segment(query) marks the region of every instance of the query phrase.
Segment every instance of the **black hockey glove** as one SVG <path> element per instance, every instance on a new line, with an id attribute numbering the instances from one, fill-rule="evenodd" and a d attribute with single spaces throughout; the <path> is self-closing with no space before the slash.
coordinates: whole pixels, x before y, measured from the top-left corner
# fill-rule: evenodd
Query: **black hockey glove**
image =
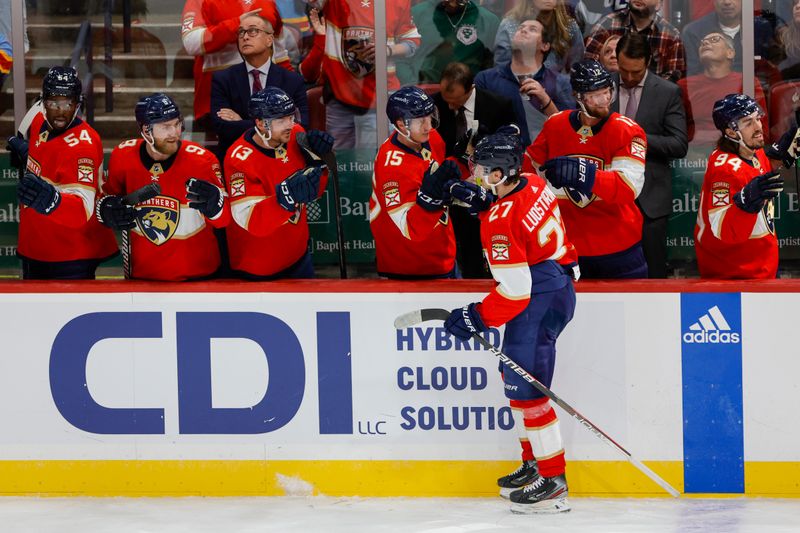
<path id="1" fill-rule="evenodd" d="M 17 195 L 20 204 L 31 207 L 39 213 L 44 215 L 48 215 L 58 207 L 61 200 L 61 196 L 58 190 L 51 184 L 30 172 L 25 172 L 19 180 L 17 187 Z"/>
<path id="2" fill-rule="evenodd" d="M 765 153 L 771 159 L 778 160 L 782 162 L 785 168 L 790 168 L 794 166 L 800 154 L 800 128 L 793 128 L 788 131 L 776 142 L 765 147 Z"/>
<path id="3" fill-rule="evenodd" d="M 596 164 L 579 158 L 567 157 L 557 157 L 547 161 L 541 166 L 540 170 L 544 173 L 545 177 L 554 187 L 559 188 L 565 187 L 574 189 L 588 196 L 591 195 L 595 179 L 595 175 L 597 168 Z"/>
<path id="4" fill-rule="evenodd" d="M 133 228 L 136 224 L 136 213 L 134 207 L 125 203 L 122 197 L 118 196 L 105 196 L 99 200 L 96 209 L 96 215 L 99 222 L 115 230 L 128 230 Z"/>
<path id="5" fill-rule="evenodd" d="M 468 212 L 473 215 L 477 214 L 488 209 L 496 199 L 495 195 L 486 189 L 471 182 L 459 180 L 455 180 L 449 183 L 448 190 L 454 201 L 460 202 L 468 207 Z"/>
<path id="6" fill-rule="evenodd" d="M 317 130 L 309 130 L 306 135 L 306 137 L 309 149 L 315 154 L 322 157 L 331 152 L 334 144 L 334 138 L 326 132 Z"/>
<path id="7" fill-rule="evenodd" d="M 744 186 L 744 188 L 735 194 L 733 199 L 736 206 L 749 213 L 756 213 L 761 210 L 766 202 L 771 199 L 776 197 L 783 190 L 784 184 L 784 180 L 779 173 L 773 171 L 757 176 Z"/>
<path id="8" fill-rule="evenodd" d="M 276 196 L 279 204 L 288 211 L 295 211 L 299 205 L 314 201 L 318 195 L 321 176 L 327 167 L 323 165 L 308 167 L 297 171 L 276 186 Z"/>
<path id="9" fill-rule="evenodd" d="M 212 183 L 195 178 L 190 178 L 186 183 L 187 198 L 189 207 L 196 209 L 205 216 L 209 218 L 214 218 L 222 211 L 224 202 L 224 196 L 222 190 Z"/>
<path id="10" fill-rule="evenodd" d="M 467 340 L 471 338 L 473 334 L 483 332 L 489 329 L 484 323 L 476 309 L 476 303 L 472 303 L 462 308 L 454 309 L 444 323 L 444 327 L 449 333 L 462 340 Z"/>
<path id="11" fill-rule="evenodd" d="M 8 139 L 6 149 L 10 152 L 10 156 L 9 160 L 11 165 L 19 170 L 20 173 L 24 172 L 27 166 L 28 152 L 28 142 L 20 137 L 13 136 Z"/>
<path id="12" fill-rule="evenodd" d="M 457 164 L 451 160 L 445 160 L 435 171 L 431 172 L 432 166 L 429 166 L 424 175 L 415 201 L 424 209 L 432 212 L 442 209 L 450 199 L 447 185 L 450 181 L 460 179 L 461 174 Z"/>

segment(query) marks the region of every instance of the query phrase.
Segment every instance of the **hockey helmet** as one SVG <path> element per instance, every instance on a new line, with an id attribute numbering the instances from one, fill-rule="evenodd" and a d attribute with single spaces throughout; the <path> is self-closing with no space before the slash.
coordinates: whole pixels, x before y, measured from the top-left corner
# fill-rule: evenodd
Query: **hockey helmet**
<path id="1" fill-rule="evenodd" d="M 730 94 L 714 103 L 712 115 L 715 127 L 724 134 L 726 127 L 738 132 L 738 120 L 757 112 L 759 117 L 763 116 L 764 112 L 753 98 L 747 95 L 741 94 Z"/>
<path id="2" fill-rule="evenodd" d="M 80 100 L 82 93 L 82 84 L 75 69 L 71 67 L 54 66 L 48 70 L 47 74 L 43 77 L 42 92 L 43 100 L 56 96 L 62 96 L 74 98 L 76 100 Z"/>
<path id="3" fill-rule="evenodd" d="M 509 132 L 501 132 L 488 135 L 478 142 L 470 159 L 470 169 L 474 176 L 477 166 L 483 167 L 489 173 L 495 170 L 500 170 L 504 177 L 514 178 L 519 175 L 522 165 L 522 160 L 524 149 L 520 136 Z"/>
<path id="4" fill-rule="evenodd" d="M 164 122 L 178 118 L 182 118 L 178 105 L 170 96 L 162 93 L 155 93 L 150 95 L 140 98 L 135 107 L 135 117 L 139 127 L 151 126 L 156 123 Z"/>
<path id="5" fill-rule="evenodd" d="M 255 119 L 270 120 L 296 114 L 296 109 L 295 104 L 289 95 L 278 87 L 269 86 L 253 94 L 250 98 L 248 110 L 251 119 Z"/>
<path id="6" fill-rule="evenodd" d="M 415 118 L 422 118 L 431 115 L 436 115 L 436 107 L 432 99 L 421 89 L 415 86 L 406 86 L 399 89 L 389 96 L 386 109 L 387 115 L 390 121 L 393 125 L 399 120 L 409 121 Z"/>
<path id="7" fill-rule="evenodd" d="M 576 63 L 572 66 L 570 73 L 570 83 L 572 88 L 576 93 L 581 94 L 594 91 L 608 87 L 613 87 L 614 84 L 611 75 L 597 60 L 591 59 L 587 59 Z"/>

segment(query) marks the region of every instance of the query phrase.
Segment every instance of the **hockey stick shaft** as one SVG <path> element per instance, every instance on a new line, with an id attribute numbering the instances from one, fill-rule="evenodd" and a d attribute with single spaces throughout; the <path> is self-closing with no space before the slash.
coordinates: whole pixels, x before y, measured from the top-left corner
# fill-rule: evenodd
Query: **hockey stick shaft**
<path id="1" fill-rule="evenodd" d="M 320 156 L 311 150 L 305 132 L 299 132 L 296 137 L 297 142 L 300 147 L 314 159 L 323 161 L 328 168 L 331 177 L 332 183 L 334 202 L 334 210 L 338 249 L 338 258 L 340 270 L 340 279 L 347 279 L 346 260 L 344 246 L 344 236 L 341 212 L 340 189 L 339 184 L 338 167 L 335 154 L 332 150 L 324 156 Z"/>
<path id="2" fill-rule="evenodd" d="M 679 497 L 680 493 L 673 487 L 649 468 L 633 457 L 628 451 L 552 391 L 501 351 L 496 348 L 488 341 L 475 332 L 472 337 L 482 346 L 499 358 L 501 362 L 550 399 L 597 437 L 622 455 L 638 469 L 674 497 Z M 430 320 L 446 320 L 451 313 L 444 309 L 422 309 L 398 317 L 395 321 L 395 327 L 399 329 L 413 325 L 414 321 L 422 322 Z"/>
<path id="3" fill-rule="evenodd" d="M 161 191 L 160 184 L 153 182 L 133 191 L 122 198 L 122 202 L 129 206 L 133 206 L 153 198 L 159 195 Z"/>

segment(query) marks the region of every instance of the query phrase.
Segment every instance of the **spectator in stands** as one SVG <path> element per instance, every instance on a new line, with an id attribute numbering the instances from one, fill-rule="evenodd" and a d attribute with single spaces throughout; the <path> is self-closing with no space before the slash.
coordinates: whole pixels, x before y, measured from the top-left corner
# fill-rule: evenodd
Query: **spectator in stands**
<path id="1" fill-rule="evenodd" d="M 468 66 L 454 61 L 445 68 L 440 81 L 441 91 L 433 96 L 434 103 L 437 107 L 440 121 L 437 130 L 445 143 L 445 157 L 455 157 L 462 162 L 470 149 L 468 141 L 472 136 L 474 145 L 477 135 L 494 133 L 498 128 L 516 121 L 511 101 L 507 98 L 476 87 L 474 83 L 474 75 Z M 484 261 L 480 237 L 480 226 L 478 218 L 469 214 L 466 208 L 452 204 L 449 211 L 455 235 L 457 251 L 456 259 L 463 278 L 491 278 Z M 469 169 L 462 166 L 462 175 L 469 175 Z"/>
<path id="2" fill-rule="evenodd" d="M 791 17 L 786 25 L 779 30 L 779 41 L 783 49 L 784 57 L 778 66 L 781 71 L 783 79 L 795 79 L 800 78 L 800 0 L 793 0 Z"/>
<path id="3" fill-rule="evenodd" d="M 568 73 L 572 64 L 582 59 L 584 54 L 583 36 L 575 20 L 569 16 L 563 0 L 521 0 L 509 11 L 500 23 L 495 44 L 495 66 L 505 66 L 512 60 L 512 50 L 511 41 L 521 21 L 538 19 L 546 29 L 552 40 L 550 52 L 546 59 L 545 66 L 557 72 Z"/>
<path id="4" fill-rule="evenodd" d="M 734 70 L 736 53 L 734 40 L 727 34 L 715 31 L 709 33 L 701 39 L 697 53 L 704 72 L 678 81 L 687 115 L 689 139 L 699 142 L 715 143 L 719 138 L 719 131 L 713 121 L 712 114 L 714 103 L 729 94 L 743 92 L 743 78 L 742 73 Z M 762 109 L 766 109 L 765 95 L 757 78 L 755 84 L 756 101 Z M 768 118 L 765 114 L 761 119 L 765 136 L 769 131 Z"/>
<path id="5" fill-rule="evenodd" d="M 683 43 L 686 49 L 688 74 L 698 74 L 704 71 L 698 53 L 701 39 L 713 32 L 721 33 L 733 38 L 735 54 L 733 70 L 741 72 L 742 68 L 742 61 L 741 28 L 742 0 L 714 0 L 714 11 L 691 23 L 687 24 L 683 30 Z M 754 20 L 755 42 L 755 55 L 777 64 L 781 53 L 779 44 L 776 38 L 776 25 L 782 22 L 773 16 L 771 21 L 763 16 L 756 16 Z"/>
<path id="6" fill-rule="evenodd" d="M 258 14 L 268 21 L 279 34 L 282 29 L 281 18 L 274 0 L 227 1 L 223 0 L 187 0 L 184 6 L 181 33 L 183 45 L 187 52 L 195 57 L 193 71 L 195 83 L 194 116 L 195 122 L 205 129 L 210 125 L 210 109 L 212 72 L 243 62 L 237 46 L 237 32 L 244 17 L 253 14 Z M 288 53 L 276 43 L 271 62 L 291 69 Z"/>
<path id="7" fill-rule="evenodd" d="M 603 46 L 600 60 L 606 70 L 613 73 L 618 71 L 618 62 L 616 50 L 617 44 L 621 37 L 620 35 L 611 35 L 606 41 Z"/>
<path id="8" fill-rule="evenodd" d="M 387 43 L 375 43 L 374 32 L 375 22 L 371 4 L 362 0 L 328 0 L 323 4 L 317 0 L 308 2 L 312 8 L 320 9 L 326 20 L 326 36 L 324 53 L 318 62 L 304 61 L 301 66 L 305 80 L 316 79 L 321 75 L 326 106 L 326 129 L 335 139 L 335 148 L 375 147 L 377 143 L 377 126 L 375 110 L 375 53 L 387 54 L 388 62 L 388 90 L 393 91 L 399 88 L 400 84 L 395 73 L 394 61 L 400 58 L 412 56 L 421 42 L 419 34 L 412 20 L 410 0 L 386 0 L 387 22 Z"/>
<path id="9" fill-rule="evenodd" d="M 615 81 L 619 83 L 619 97 L 610 109 L 620 112 L 640 125 L 646 134 L 647 147 L 644 184 L 636 202 L 643 216 L 642 235 L 642 246 L 650 278 L 667 278 L 667 239 L 668 219 L 672 212 L 672 199 L 671 160 L 685 157 L 688 149 L 686 118 L 680 90 L 676 85 L 649 72 L 647 66 L 652 55 L 647 37 L 639 33 L 629 32 L 622 36 L 617 45 L 618 75 L 614 75 Z"/>
<path id="10" fill-rule="evenodd" d="M 611 12 L 623 10 L 628 7 L 628 0 L 579 0 L 575 3 L 575 19 L 586 38 L 592 27 L 603 17 Z"/>
<path id="11" fill-rule="evenodd" d="M 503 66 L 499 66 L 480 72 L 475 79 L 476 86 L 511 99 L 516 117 L 516 123 L 520 128 L 523 142 L 528 146 L 538 133 L 547 117 L 561 110 L 576 107 L 568 76 L 546 67 L 546 57 L 550 53 L 553 36 L 547 32 L 539 19 L 530 19 L 520 23 L 511 41 L 512 53 L 511 63 Z"/>
<path id="12" fill-rule="evenodd" d="M 12 48 L 11 44 L 1 32 L 0 35 L 0 90 L 2 87 L 6 78 L 11 72 L 12 65 L 13 61 L 12 56 Z"/>
<path id="13" fill-rule="evenodd" d="M 318 84 L 321 72 L 321 63 L 324 55 L 326 36 L 326 23 L 324 17 L 321 16 L 319 8 L 310 8 L 308 18 L 310 26 L 313 32 L 313 37 L 312 46 L 309 52 L 299 65 L 299 71 L 306 82 L 314 85 Z"/>
<path id="14" fill-rule="evenodd" d="M 304 83 L 300 75 L 272 64 L 270 59 L 273 40 L 273 30 L 270 22 L 259 15 L 248 15 L 242 19 L 238 32 L 239 48 L 244 62 L 213 73 L 211 99 L 212 123 L 219 137 L 218 155 L 220 159 L 224 158 L 227 150 L 244 132 L 252 128 L 254 123 L 248 113 L 248 107 L 251 95 L 268 86 L 274 86 L 282 89 L 289 94 L 299 111 L 301 124 L 305 127 L 309 124 L 308 105 Z"/>
<path id="15" fill-rule="evenodd" d="M 492 51 L 499 23 L 497 16 L 470 0 L 423 0 L 412 8 L 411 13 L 421 37 L 421 44 L 413 56 L 396 61 L 397 75 L 402 84 L 438 83 L 445 67 L 452 62 L 460 62 L 467 65 L 474 75 L 494 64 Z"/>
<path id="16" fill-rule="evenodd" d="M 674 81 L 686 75 L 684 47 L 677 29 L 665 20 L 657 11 L 662 0 L 632 0 L 627 9 L 608 14 L 593 27 L 586 43 L 586 58 L 600 60 L 603 45 L 610 35 L 621 35 L 627 31 L 642 33 L 648 37 L 653 56 L 649 68 L 661 77 Z"/>

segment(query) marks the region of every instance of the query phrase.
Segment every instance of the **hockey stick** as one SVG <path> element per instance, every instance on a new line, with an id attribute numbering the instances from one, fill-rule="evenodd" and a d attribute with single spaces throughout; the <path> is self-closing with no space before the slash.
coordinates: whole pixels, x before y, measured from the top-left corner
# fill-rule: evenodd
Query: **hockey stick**
<path id="1" fill-rule="evenodd" d="M 296 135 L 297 144 L 314 160 L 322 160 L 328 168 L 331 175 L 333 188 L 335 221 L 337 234 L 338 252 L 338 256 L 340 271 L 340 279 L 347 279 L 347 274 L 346 261 L 344 247 L 344 238 L 342 221 L 340 207 L 340 195 L 338 171 L 337 163 L 335 154 L 332 150 L 324 156 L 320 156 L 313 152 L 308 144 L 307 137 L 305 132 L 301 132 Z"/>
<path id="2" fill-rule="evenodd" d="M 130 206 L 134 206 L 140 203 L 144 202 L 157 196 L 162 192 L 159 184 L 155 182 L 150 183 L 133 191 L 122 198 L 123 203 Z M 126 279 L 130 279 L 132 271 L 131 254 L 131 247 L 130 230 L 124 230 L 121 232 L 122 238 L 122 244 L 121 248 L 123 263 L 123 270 Z"/>
<path id="3" fill-rule="evenodd" d="M 638 469 L 674 497 L 679 497 L 680 493 L 673 487 L 648 467 L 636 459 L 625 449 L 604 432 L 525 370 L 481 336 L 473 333 L 473 338 L 480 344 L 496 356 L 508 367 L 543 394 L 552 400 L 566 412 L 601 440 L 619 452 Z M 413 311 L 399 316 L 394 320 L 395 329 L 403 329 L 425 321 L 436 320 L 444 321 L 450 316 L 450 312 L 444 309 L 436 309 L 431 308 Z"/>
<path id="4" fill-rule="evenodd" d="M 130 206 L 134 206 L 140 203 L 144 202 L 157 196 L 161 193 L 161 189 L 159 183 L 153 182 L 133 191 L 122 198 L 122 202 Z"/>

